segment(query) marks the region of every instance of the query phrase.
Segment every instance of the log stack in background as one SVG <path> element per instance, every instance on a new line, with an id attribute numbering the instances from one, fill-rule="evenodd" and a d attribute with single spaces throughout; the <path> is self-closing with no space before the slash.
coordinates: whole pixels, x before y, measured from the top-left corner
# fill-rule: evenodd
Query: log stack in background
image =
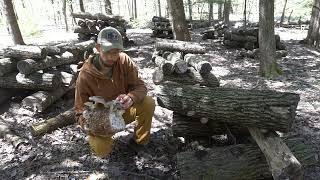
<path id="1" fill-rule="evenodd" d="M 134 42 L 130 41 L 129 40 L 126 34 L 126 23 L 124 19 L 123 19 L 119 16 L 114 16 L 106 15 L 101 13 L 95 14 L 94 15 L 89 13 L 72 13 L 72 16 L 78 20 L 77 22 L 78 26 L 75 28 L 74 33 L 78 33 L 78 39 L 81 40 L 89 40 L 91 39 L 96 40 L 98 33 L 104 28 L 110 26 L 116 28 L 121 34 L 123 38 L 124 47 L 125 46 L 129 45 Z"/>

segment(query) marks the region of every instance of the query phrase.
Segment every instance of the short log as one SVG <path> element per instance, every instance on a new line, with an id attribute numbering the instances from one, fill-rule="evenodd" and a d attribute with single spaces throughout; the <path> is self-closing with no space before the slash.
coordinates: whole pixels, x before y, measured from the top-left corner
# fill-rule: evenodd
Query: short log
<path id="1" fill-rule="evenodd" d="M 45 48 L 41 48 L 37 46 L 19 45 L 14 46 L 8 47 L 4 49 L 4 56 L 7 57 L 18 59 L 43 59 L 47 56 L 47 52 Z"/>
<path id="2" fill-rule="evenodd" d="M 4 58 L 0 59 L 0 76 L 4 76 L 4 75 L 9 73 L 12 72 L 16 71 L 17 69 L 16 65 L 18 60 L 11 58 Z"/>
<path id="3" fill-rule="evenodd" d="M 189 65 L 193 67 L 201 74 L 205 74 L 210 73 L 210 72 L 212 69 L 212 67 L 210 63 L 208 62 L 212 59 L 208 56 L 202 55 L 189 54 L 186 54 L 184 57 L 184 59 Z"/>

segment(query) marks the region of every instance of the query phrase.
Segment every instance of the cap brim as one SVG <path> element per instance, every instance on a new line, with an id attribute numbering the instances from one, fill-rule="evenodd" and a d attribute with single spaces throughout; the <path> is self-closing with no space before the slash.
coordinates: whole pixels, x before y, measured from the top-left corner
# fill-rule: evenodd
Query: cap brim
<path id="1" fill-rule="evenodd" d="M 122 45 L 119 43 L 114 43 L 104 42 L 106 43 L 102 43 L 101 46 L 103 52 L 106 52 L 111 50 L 112 49 L 116 49 L 123 50 L 123 45 Z"/>

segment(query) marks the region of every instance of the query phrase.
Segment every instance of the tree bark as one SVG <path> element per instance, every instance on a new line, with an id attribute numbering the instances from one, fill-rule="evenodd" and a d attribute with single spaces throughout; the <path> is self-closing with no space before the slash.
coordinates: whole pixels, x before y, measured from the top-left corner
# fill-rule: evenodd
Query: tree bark
<path id="1" fill-rule="evenodd" d="M 285 2 L 282 13 L 280 21 L 280 28 L 283 24 L 285 16 L 285 12 L 287 3 L 287 0 L 285 0 Z"/>
<path id="2" fill-rule="evenodd" d="M 209 21 L 210 23 L 213 19 L 213 2 L 209 2 Z"/>
<path id="3" fill-rule="evenodd" d="M 42 90 L 51 90 L 60 87 L 62 83 L 61 78 L 56 75 L 47 73 L 38 73 L 38 72 L 32 74 L 28 76 L 24 76 L 23 74 L 17 73 L 19 74 L 13 73 L 5 77 L 0 77 L 0 87 L 5 88 L 19 88 L 23 89 Z"/>
<path id="4" fill-rule="evenodd" d="M 247 0 L 244 0 L 244 13 L 243 11 L 244 17 L 244 21 L 243 25 L 244 29 L 246 29 L 247 21 L 246 10 L 247 12 Z"/>
<path id="5" fill-rule="evenodd" d="M 266 132 L 268 133 L 263 133 L 257 128 L 249 128 L 249 131 L 254 140 L 256 141 L 261 150 L 264 154 L 269 165 L 269 168 L 272 174 L 273 179 L 278 180 L 286 179 L 301 180 L 303 176 L 302 167 L 300 163 L 288 147 L 274 131 Z"/>
<path id="6" fill-rule="evenodd" d="M 220 2 L 218 4 L 218 18 L 220 21 L 223 17 L 222 12 L 222 8 L 223 4 L 224 3 Z"/>
<path id="7" fill-rule="evenodd" d="M 210 149 L 206 148 L 198 148 L 194 150 L 183 152 L 177 154 L 177 165 L 180 172 L 180 179 L 237 179 L 241 180 L 254 179 L 272 179 L 272 175 L 269 171 L 267 161 L 257 145 L 245 144 L 238 144 L 236 145 L 218 147 L 214 147 Z M 311 165 L 316 163 L 316 159 L 309 155 L 314 152 L 310 151 L 311 147 L 300 139 L 292 137 L 285 140 L 285 141 L 302 164 L 306 166 Z"/>
<path id="8" fill-rule="evenodd" d="M 188 0 L 189 16 L 190 23 L 192 23 L 192 4 L 191 0 Z"/>
<path id="9" fill-rule="evenodd" d="M 106 14 L 110 15 L 114 14 L 112 12 L 112 6 L 110 0 L 105 0 L 105 10 Z"/>
<path id="10" fill-rule="evenodd" d="M 208 74 L 212 70 L 212 66 L 211 65 L 208 61 L 209 59 L 210 61 L 211 57 L 203 55 L 187 54 L 184 57 L 184 59 L 189 65 L 193 67 L 201 74 Z"/>
<path id="11" fill-rule="evenodd" d="M 225 0 L 224 7 L 224 23 L 230 27 L 230 22 L 229 18 L 231 7 L 231 0 Z"/>
<path id="12" fill-rule="evenodd" d="M 47 52 L 45 48 L 41 48 L 37 46 L 15 45 L 17 46 L 14 46 L 8 47 L 4 49 L 4 56 L 7 57 L 18 59 L 42 59 L 46 57 L 47 56 Z"/>
<path id="13" fill-rule="evenodd" d="M 161 2 L 162 1 L 158 0 L 158 7 L 159 17 L 161 17 Z"/>
<path id="14" fill-rule="evenodd" d="M 66 0 L 63 0 L 62 12 L 64 17 L 65 27 L 67 32 L 69 30 L 68 25 L 67 17 L 66 12 Z"/>
<path id="15" fill-rule="evenodd" d="M 55 117 L 49 119 L 45 121 L 34 124 L 31 127 L 31 132 L 33 136 L 41 136 L 47 133 L 49 133 L 59 128 L 74 124 L 76 122 L 75 117 L 75 112 L 73 108 L 62 113 Z"/>
<path id="16" fill-rule="evenodd" d="M 155 88 L 155 93 L 158 98 L 158 102 L 160 106 L 170 109 L 181 114 L 186 114 L 193 112 L 193 117 L 204 117 L 213 119 L 215 121 L 242 126 L 255 127 L 266 129 L 271 129 L 286 132 L 289 130 L 295 117 L 296 108 L 299 101 L 299 94 L 285 93 L 273 91 L 247 90 L 243 89 L 215 88 L 185 86 L 175 83 L 165 82 Z"/>
<path id="17" fill-rule="evenodd" d="M 274 57 L 276 49 L 274 29 L 274 0 L 260 0 L 259 3 L 259 47 L 261 55 L 260 58 L 260 75 L 264 77 L 270 78 L 278 76 L 280 72 L 280 70 L 276 61 L 275 57 Z"/>
<path id="18" fill-rule="evenodd" d="M 188 70 L 188 66 L 186 62 L 182 59 L 182 57 L 181 53 L 177 52 L 175 52 L 170 54 L 169 54 L 167 58 L 173 65 L 174 72 L 178 74 L 182 74 L 184 73 Z"/>
<path id="19" fill-rule="evenodd" d="M 84 0 L 79 0 L 80 10 L 81 12 L 85 12 L 83 1 Z"/>
<path id="20" fill-rule="evenodd" d="M 30 74 L 39 70 L 47 69 L 47 68 L 56 66 L 74 63 L 76 62 L 76 59 L 74 59 L 73 54 L 69 52 L 65 52 L 61 56 L 55 55 L 57 56 L 47 56 L 45 59 L 37 61 L 30 59 L 22 60 L 17 63 L 17 67 L 20 73 L 25 74 Z"/>
<path id="21" fill-rule="evenodd" d="M 4 59 L 0 59 L 0 76 L 4 76 L 6 74 L 11 72 L 16 71 L 17 67 L 16 69 L 17 60 L 10 58 L 2 58 Z"/>
<path id="22" fill-rule="evenodd" d="M 186 54 L 186 53 L 203 54 L 205 53 L 205 47 L 201 46 L 197 43 L 186 42 L 178 41 L 169 41 L 165 42 L 156 42 L 156 46 L 155 44 L 156 50 L 171 51 L 177 51 L 182 52 Z"/>
<path id="23" fill-rule="evenodd" d="M 20 29 L 18 24 L 16 15 L 14 9 L 13 5 L 12 0 L 4 0 L 4 13 L 6 17 L 6 21 L 9 28 L 8 28 L 12 38 L 14 44 L 16 45 L 18 44 L 23 45 L 25 44 L 22 37 Z"/>
<path id="24" fill-rule="evenodd" d="M 28 96 L 22 100 L 22 106 L 27 109 L 30 110 L 35 113 L 43 112 L 45 110 L 51 105 L 65 94 L 69 89 L 70 88 L 62 87 L 58 87 L 60 88 L 50 91 L 39 91 L 29 96 Z"/>
<path id="25" fill-rule="evenodd" d="M 308 34 L 306 39 L 308 40 L 308 44 L 312 46 L 314 46 L 319 43 L 319 31 L 320 7 L 320 0 L 314 0 L 311 17 L 309 27 Z"/>
<path id="26" fill-rule="evenodd" d="M 184 8 L 183 4 L 183 0 L 168 0 L 169 4 L 170 13 L 171 17 L 171 21 L 173 29 L 174 39 L 184 41 L 190 41 L 191 39 L 190 34 L 188 28 L 187 21 L 186 23 Z"/>
<path id="27" fill-rule="evenodd" d="M 174 64 L 172 62 L 168 61 L 162 57 L 160 56 L 156 56 L 155 61 L 155 63 L 160 69 L 163 73 L 164 75 L 168 75 L 173 73 L 174 71 Z"/>

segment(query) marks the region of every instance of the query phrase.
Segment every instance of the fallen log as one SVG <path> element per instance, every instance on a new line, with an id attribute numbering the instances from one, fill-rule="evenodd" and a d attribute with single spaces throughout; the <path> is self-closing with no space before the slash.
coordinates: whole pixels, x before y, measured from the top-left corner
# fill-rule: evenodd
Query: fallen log
<path id="1" fill-rule="evenodd" d="M 29 110 L 35 113 L 43 112 L 45 110 L 60 98 L 69 90 L 70 90 L 70 88 L 64 87 L 60 87 L 56 89 L 51 91 L 39 91 L 31 95 L 24 98 L 21 103 L 24 108 Z"/>
<path id="2" fill-rule="evenodd" d="M 53 46 L 46 46 L 42 47 L 45 48 L 47 52 L 48 57 L 49 56 L 60 55 L 61 53 L 61 52 L 60 48 Z"/>
<path id="3" fill-rule="evenodd" d="M 81 26 L 77 27 L 74 29 L 74 33 L 79 33 L 87 35 L 91 34 L 92 32 L 89 28 L 85 27 L 79 27 Z"/>
<path id="4" fill-rule="evenodd" d="M 45 59 L 37 61 L 30 59 L 22 60 L 17 63 L 17 67 L 20 73 L 24 74 L 28 74 L 51 67 L 53 67 L 61 65 L 70 64 L 76 62 L 72 53 L 68 52 L 64 52 L 61 56 L 57 55 L 53 56 L 47 56 Z"/>
<path id="5" fill-rule="evenodd" d="M 264 134 L 259 128 L 248 128 L 251 135 L 258 145 L 265 156 L 269 166 L 271 172 L 274 180 L 287 179 L 291 179 L 298 180 L 302 179 L 303 175 L 302 167 L 300 163 L 288 147 L 274 131 L 268 131 Z"/>
<path id="6" fill-rule="evenodd" d="M 45 48 L 41 48 L 37 46 L 19 45 L 14 46 L 8 47 L 4 49 L 4 56 L 7 57 L 18 59 L 43 59 L 47 56 L 47 52 Z"/>
<path id="7" fill-rule="evenodd" d="M 210 72 L 205 74 L 201 74 L 192 67 L 187 69 L 190 71 L 186 74 L 189 76 L 198 84 L 202 86 L 211 87 L 219 87 L 220 85 L 219 81 L 215 75 Z"/>
<path id="8" fill-rule="evenodd" d="M 176 41 L 156 42 L 155 48 L 156 46 L 156 50 L 173 51 L 178 51 L 182 52 L 186 54 L 189 53 L 200 54 L 204 54 L 205 52 L 205 47 L 198 45 L 200 44 L 195 43 L 180 41 L 174 40 Z"/>
<path id="9" fill-rule="evenodd" d="M 160 56 L 156 56 L 155 59 L 155 64 L 158 65 L 156 66 L 160 68 L 164 75 L 168 75 L 173 73 L 174 71 L 174 64 L 172 62 L 165 59 Z"/>
<path id="10" fill-rule="evenodd" d="M 257 145 L 249 144 L 238 144 L 236 145 L 207 148 L 203 148 L 199 147 L 194 150 L 183 152 L 177 154 L 177 164 L 181 179 L 241 179 L 245 180 L 250 179 L 272 179 L 272 175 L 268 167 L 267 161 Z M 285 139 L 285 142 L 290 142 L 289 147 L 300 161 L 305 167 L 317 163 L 316 158 L 310 154 L 315 154 L 309 145 L 304 142 L 300 139 L 293 138 Z"/>
<path id="11" fill-rule="evenodd" d="M 49 133 L 59 128 L 74 124 L 76 122 L 75 117 L 75 112 L 73 108 L 62 113 L 57 116 L 41 122 L 33 124 L 31 127 L 31 132 L 33 136 L 41 136 L 47 133 Z"/>
<path id="12" fill-rule="evenodd" d="M 234 41 L 243 42 L 247 42 L 258 43 L 258 38 L 255 36 L 248 36 L 233 34 L 232 32 L 230 40 Z"/>
<path id="13" fill-rule="evenodd" d="M 70 87 L 75 86 L 76 78 L 77 80 L 77 76 L 76 74 L 72 74 L 65 72 L 61 71 L 57 71 L 55 72 L 51 72 L 57 74 L 59 76 L 60 76 L 62 82 L 65 87 L 69 87 L 72 88 Z"/>
<path id="14" fill-rule="evenodd" d="M 152 21 L 153 22 L 169 22 L 169 19 L 162 17 L 157 16 L 153 16 Z"/>
<path id="15" fill-rule="evenodd" d="M 208 117 L 217 122 L 224 122 L 229 124 L 242 126 L 263 128 L 264 129 L 270 129 L 287 132 L 291 126 L 295 116 L 296 108 L 300 98 L 298 94 L 273 91 L 251 90 L 242 89 L 220 88 L 196 87 L 169 82 L 165 82 L 160 85 L 156 86 L 154 92 L 157 96 L 159 105 L 184 115 L 194 110 L 194 117 Z"/>
<path id="16" fill-rule="evenodd" d="M 78 70 L 77 67 L 79 66 L 76 64 L 69 64 L 67 65 L 63 65 L 57 66 L 57 70 L 66 72 L 72 74 L 77 74 Z"/>
<path id="17" fill-rule="evenodd" d="M 209 73 L 212 69 L 212 67 L 210 63 L 208 61 L 212 60 L 210 56 L 200 55 L 190 54 L 186 54 L 184 57 L 184 59 L 189 65 L 193 67 L 201 74 L 205 74 Z"/>
<path id="18" fill-rule="evenodd" d="M 0 77 L 0 87 L 3 88 L 15 88 L 39 90 L 51 90 L 61 86 L 62 80 L 61 82 L 61 78 L 56 75 L 47 73 L 41 73 L 37 72 L 26 76 L 25 75 L 18 73 L 12 73 L 5 77 Z"/>
<path id="19" fill-rule="evenodd" d="M 237 41 L 225 40 L 223 42 L 224 45 L 230 48 L 240 48 L 244 47 L 244 44 L 240 42 Z"/>
<path id="20" fill-rule="evenodd" d="M 174 72 L 178 74 L 182 74 L 186 72 L 188 70 L 188 66 L 186 62 L 182 59 L 182 57 L 181 53 L 177 52 L 173 52 L 175 53 L 172 53 L 167 56 L 167 60 L 171 62 L 173 64 L 173 68 Z"/>
<path id="21" fill-rule="evenodd" d="M 0 59 L 0 76 L 4 76 L 6 74 L 17 70 L 16 65 L 17 64 L 17 60 L 12 58 L 4 58 Z"/>

